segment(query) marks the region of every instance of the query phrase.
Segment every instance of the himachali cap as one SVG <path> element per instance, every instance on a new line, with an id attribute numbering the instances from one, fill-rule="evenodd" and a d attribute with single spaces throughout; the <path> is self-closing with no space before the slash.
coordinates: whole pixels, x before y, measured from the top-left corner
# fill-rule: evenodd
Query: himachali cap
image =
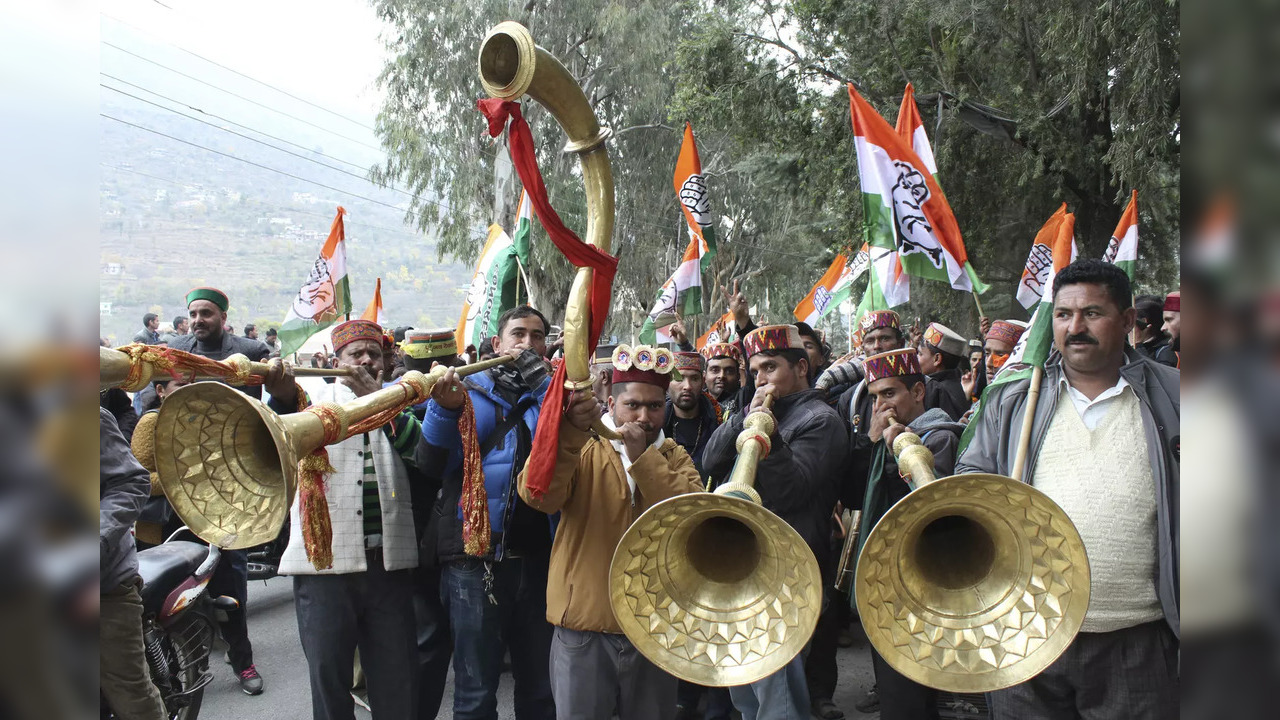
<path id="1" fill-rule="evenodd" d="M 901 323 L 899 315 L 895 311 L 889 310 L 874 310 L 866 313 L 862 318 L 859 324 L 859 328 L 860 336 L 865 336 L 867 333 L 880 328 L 890 328 L 901 332 Z"/>
<path id="2" fill-rule="evenodd" d="M 188 307 L 194 300 L 206 300 L 215 304 L 223 312 L 228 311 L 229 303 L 227 295 L 221 291 L 210 287 L 199 287 L 190 290 L 186 296 L 186 300 Z"/>
<path id="3" fill-rule="evenodd" d="M 1010 321 L 996 320 L 992 324 L 984 339 L 993 339 L 1005 341 L 1011 345 L 1016 345 L 1026 326 L 1020 326 Z"/>
<path id="4" fill-rule="evenodd" d="M 590 362 L 591 366 L 604 365 L 608 365 L 612 363 L 613 352 L 619 346 L 614 344 L 603 344 L 597 346 Z"/>
<path id="5" fill-rule="evenodd" d="M 864 365 L 866 381 L 868 385 L 878 380 L 894 377 L 901 377 L 911 375 L 918 375 L 922 373 L 917 351 L 912 348 L 905 348 L 874 355 L 866 359 Z"/>
<path id="6" fill-rule="evenodd" d="M 741 362 L 742 358 L 741 348 L 735 343 L 721 342 L 706 344 L 701 351 L 703 356 L 708 360 L 727 357 Z"/>
<path id="7" fill-rule="evenodd" d="M 1173 291 L 1166 298 L 1163 306 L 1162 311 L 1169 312 L 1180 312 L 1180 291 Z"/>
<path id="8" fill-rule="evenodd" d="M 923 340 L 936 350 L 958 357 L 965 354 L 967 346 L 966 340 L 961 336 L 940 323 L 930 323 L 923 333 Z"/>
<path id="9" fill-rule="evenodd" d="M 754 330 L 744 338 L 743 343 L 748 359 L 759 352 L 770 350 L 784 350 L 793 349 L 804 350 L 803 341 L 795 325 L 769 325 Z"/>
<path id="10" fill-rule="evenodd" d="M 331 332 L 331 339 L 335 354 L 339 352 L 342 348 L 354 341 L 361 340 L 369 340 L 377 342 L 380 346 L 383 342 L 383 330 L 379 325 L 371 321 L 360 319 L 345 322 L 335 327 Z"/>
<path id="11" fill-rule="evenodd" d="M 696 352 L 674 352 L 676 370 L 682 373 L 687 372 L 696 372 L 701 373 L 705 371 L 705 361 L 702 355 Z"/>
<path id="12" fill-rule="evenodd" d="M 400 345 L 406 356 L 418 359 L 429 359 L 443 357 L 457 357 L 456 331 L 452 328 L 442 328 L 429 330 L 409 330 L 405 332 L 405 339 Z"/>
<path id="13" fill-rule="evenodd" d="M 666 390 L 672 379 L 681 380 L 680 373 L 675 369 L 676 361 L 672 352 L 664 348 L 655 348 L 645 345 L 638 345 L 633 348 L 626 344 L 619 344 L 612 354 L 613 371 L 612 380 L 613 384 L 639 382 L 653 385 Z"/>

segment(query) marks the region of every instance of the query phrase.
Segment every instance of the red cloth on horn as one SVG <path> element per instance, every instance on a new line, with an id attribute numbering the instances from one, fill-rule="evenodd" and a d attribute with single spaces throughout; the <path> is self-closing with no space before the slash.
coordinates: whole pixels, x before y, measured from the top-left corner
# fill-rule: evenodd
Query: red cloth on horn
<path id="1" fill-rule="evenodd" d="M 550 203 L 537 162 L 530 130 L 518 103 L 494 98 L 478 100 L 478 108 L 487 118 L 489 134 L 495 138 L 507 126 L 511 156 L 518 175 L 542 225 L 557 248 L 577 267 L 591 267 L 593 271 L 589 305 L 590 309 L 588 347 L 595 348 L 609 311 L 612 284 L 617 268 L 618 258 L 585 243 L 565 225 Z M 527 467 L 526 486 L 533 497 L 539 497 L 549 488 L 557 455 L 560 424 L 566 407 L 565 379 L 567 373 L 563 363 L 557 363 L 543 405 Z"/>

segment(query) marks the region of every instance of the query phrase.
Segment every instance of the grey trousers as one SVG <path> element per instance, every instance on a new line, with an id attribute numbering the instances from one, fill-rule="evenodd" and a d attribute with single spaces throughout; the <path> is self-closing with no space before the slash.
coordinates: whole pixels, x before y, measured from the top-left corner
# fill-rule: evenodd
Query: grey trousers
<path id="1" fill-rule="evenodd" d="M 417 701 L 417 655 L 412 598 L 412 570 L 384 571 L 381 555 L 371 555 L 369 572 L 335 575 L 298 575 L 293 578 L 300 641 L 307 661 L 314 720 L 352 720 L 355 716 L 352 688 L 354 653 L 359 647 L 373 718 L 403 719 L 415 717 Z"/>
<path id="2" fill-rule="evenodd" d="M 636 650 L 625 635 L 578 631 L 556 626 L 551 647 L 551 681 L 557 720 L 600 720 L 610 718 L 616 711 L 620 720 L 670 720 L 675 716 L 677 700 L 677 680 L 653 664 Z"/>
<path id="3" fill-rule="evenodd" d="M 1178 642 L 1165 622 L 1161 620 L 1107 633 L 1080 633 L 1062 655 L 1039 675 L 1021 684 L 988 694 L 992 720 L 1162 720 L 1179 716 Z"/>

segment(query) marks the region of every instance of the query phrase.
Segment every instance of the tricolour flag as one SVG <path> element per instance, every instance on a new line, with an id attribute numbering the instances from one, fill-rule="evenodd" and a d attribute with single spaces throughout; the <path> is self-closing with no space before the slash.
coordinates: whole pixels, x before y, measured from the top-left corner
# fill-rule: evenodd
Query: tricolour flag
<path id="1" fill-rule="evenodd" d="M 351 301 L 346 267 L 345 244 L 344 208 L 339 206 L 328 236 L 278 331 L 282 356 L 289 356 L 298 350 L 310 336 L 330 326 L 351 310 Z"/>
<path id="2" fill-rule="evenodd" d="M 910 293 L 909 277 L 903 270 L 896 251 L 873 245 L 864 244 L 864 249 L 868 249 L 870 254 L 870 272 L 866 289 L 856 311 L 855 324 L 869 311 L 891 309 L 909 301 Z"/>
<path id="3" fill-rule="evenodd" d="M 874 244 L 883 237 L 892 237 L 903 267 L 908 274 L 946 282 L 956 289 L 981 292 L 986 289 L 969 262 L 957 222 L 929 166 L 905 139 L 894 130 L 857 92 L 851 83 L 848 88 L 859 171 L 870 241 Z"/>
<path id="4" fill-rule="evenodd" d="M 1032 376 L 1036 367 L 1043 368 L 1053 346 L 1053 286 L 1055 275 L 1072 262 L 1075 251 L 1074 230 L 1074 214 L 1065 213 L 1051 244 L 1051 264 L 1044 287 L 1044 293 L 1025 331 L 1014 348 L 1008 360 L 995 379 L 984 391 L 984 399 L 992 387 Z M 985 405 L 984 401 L 979 403 L 978 409 L 962 435 L 960 443 L 960 453 L 966 448 L 979 422 Z"/>
<path id="5" fill-rule="evenodd" d="M 489 235 L 483 248 L 464 303 L 456 334 L 459 349 L 472 345 L 478 347 L 484 340 L 497 335 L 499 317 L 505 310 L 515 306 L 516 278 L 518 274 L 517 255 L 514 241 L 498 224 L 492 224 L 489 229 Z"/>
<path id="6" fill-rule="evenodd" d="M 640 332 L 640 342 L 649 344 L 666 343 L 673 340 L 666 328 L 681 316 L 701 313 L 701 269 L 699 260 L 701 239 L 695 235 L 691 238 L 679 265 L 674 273 L 659 289 L 655 302 Z"/>
<path id="7" fill-rule="evenodd" d="M 1113 263 L 1125 271 L 1131 281 L 1134 280 L 1137 259 L 1138 227 L 1137 191 L 1132 189 L 1130 200 L 1112 236 L 1102 259 L 1107 262 Z"/>
<path id="8" fill-rule="evenodd" d="M 696 340 L 694 348 L 700 351 L 707 345 L 723 342 L 728 342 L 734 331 L 733 316 L 731 312 L 726 312 L 709 327 L 705 333 Z"/>
<path id="9" fill-rule="evenodd" d="M 1031 310 L 1041 300 L 1047 283 L 1053 270 L 1053 249 L 1064 227 L 1069 236 L 1073 230 L 1073 216 L 1067 213 L 1067 206 L 1064 202 L 1038 232 L 1033 242 L 1015 295 L 1024 308 Z M 1071 262 L 1077 257 L 1077 249 L 1073 238 L 1071 244 Z M 1069 216 L 1072 220 L 1068 223 Z"/>
<path id="10" fill-rule="evenodd" d="M 865 243 L 863 247 L 850 261 L 847 254 L 841 252 L 811 290 L 794 309 L 793 314 L 797 320 L 812 325 L 849 297 L 854 281 L 868 270 L 870 262 L 869 248 Z"/>
<path id="11" fill-rule="evenodd" d="M 367 320 L 375 322 L 386 330 L 386 319 L 383 308 L 383 304 L 380 291 L 381 287 L 381 280 L 379 277 L 376 282 L 375 292 L 373 297 L 361 315 L 361 319 Z"/>
<path id="12" fill-rule="evenodd" d="M 526 192 L 522 189 L 517 211 L 516 228 L 512 238 L 519 268 L 523 273 L 523 269 L 529 266 L 531 255 L 531 233 L 533 214 L 532 204 L 529 199 Z M 528 298 L 528 288 L 523 294 Z M 515 302 L 519 304 L 519 296 Z"/>
<path id="13" fill-rule="evenodd" d="M 673 186 L 680 202 L 691 232 L 700 240 L 699 259 L 701 269 L 705 271 L 716 253 L 716 244 L 713 219 L 710 210 L 708 192 L 690 122 L 686 122 L 684 135 L 673 178 Z"/>

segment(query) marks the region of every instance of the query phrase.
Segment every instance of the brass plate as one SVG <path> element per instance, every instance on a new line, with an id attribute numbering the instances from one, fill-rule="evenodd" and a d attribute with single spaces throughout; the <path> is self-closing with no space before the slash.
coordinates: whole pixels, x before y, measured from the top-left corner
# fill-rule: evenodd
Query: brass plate
<path id="1" fill-rule="evenodd" d="M 1086 551 L 1075 527 L 1058 505 L 1033 487 L 1002 476 L 975 474 L 948 477 L 925 485 L 895 504 L 874 527 L 860 555 L 855 586 L 857 606 L 869 639 L 884 659 L 900 673 L 924 685 L 951 692 L 983 692 L 1009 687 L 1036 675 L 1056 659 L 1076 635 L 1089 604 L 1090 580 Z M 916 554 L 920 532 L 936 518 L 963 515 L 985 528 L 993 542 L 990 570 L 974 582 L 948 589 L 924 579 Z"/>
<path id="2" fill-rule="evenodd" d="M 616 550 L 610 568 L 610 593 L 615 615 L 624 632 L 642 654 L 671 675 L 698 684 L 721 687 L 749 684 L 784 667 L 809 642 L 821 610 L 822 589 L 817 561 L 799 534 L 774 514 L 748 501 L 706 493 L 693 493 L 669 499 L 650 508 L 627 531 Z M 736 547 L 708 547 L 698 528 L 707 520 L 733 531 L 727 537 L 737 537 Z M 690 544 L 698 546 L 691 556 Z"/>
<path id="3" fill-rule="evenodd" d="M 156 425 L 156 464 L 160 484 L 176 513 L 201 539 L 226 549 L 242 549 L 273 540 L 280 531 L 292 500 L 292 476 L 298 459 L 289 448 L 287 434 L 279 417 L 262 403 L 224 384 L 200 381 L 178 389 L 162 404 Z"/>

